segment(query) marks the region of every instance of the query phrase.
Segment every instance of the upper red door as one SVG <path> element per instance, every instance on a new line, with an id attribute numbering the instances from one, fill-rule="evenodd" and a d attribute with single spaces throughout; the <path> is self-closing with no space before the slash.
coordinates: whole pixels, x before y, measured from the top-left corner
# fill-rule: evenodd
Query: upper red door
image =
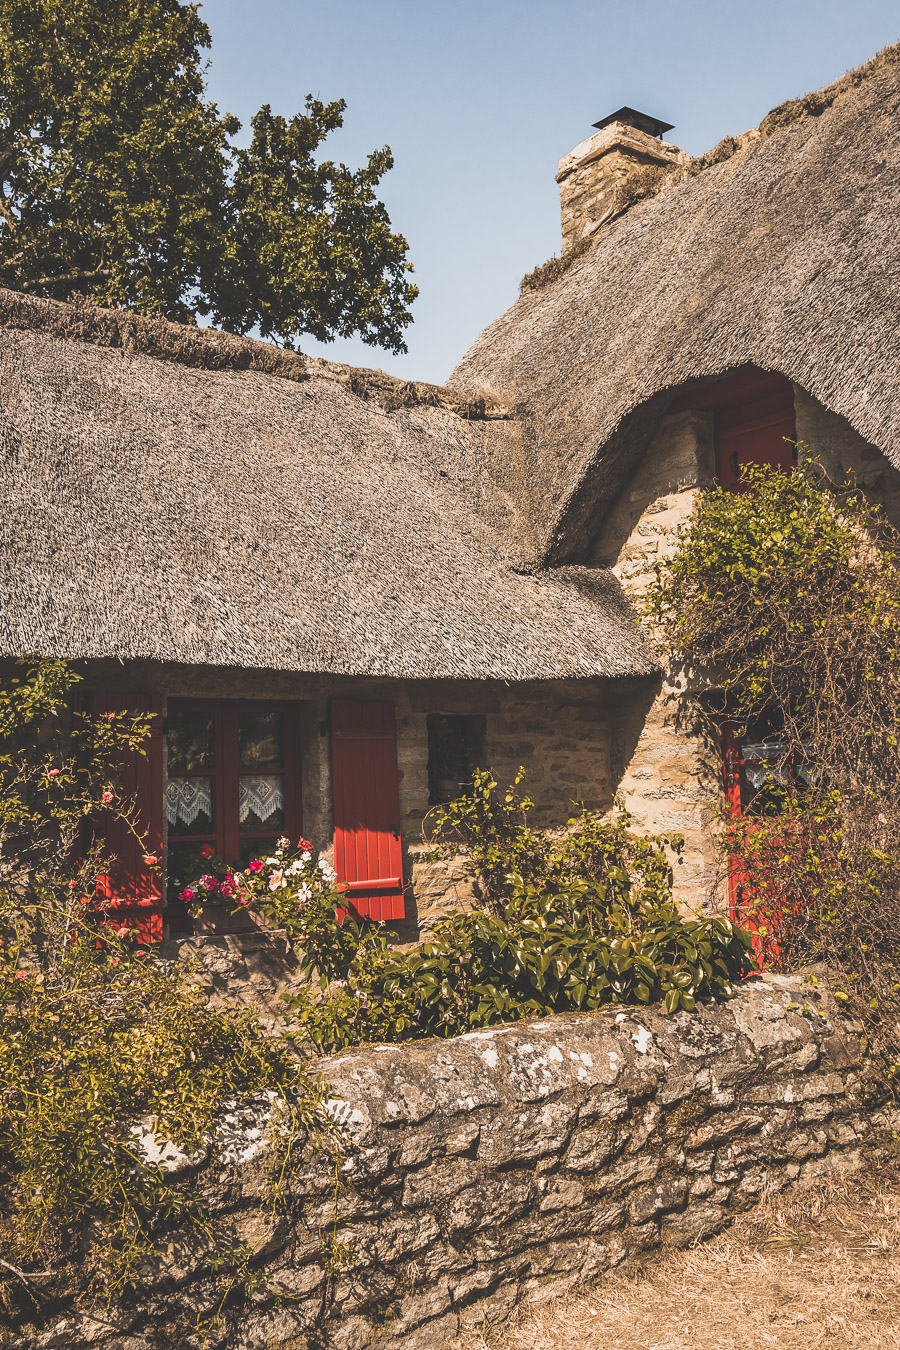
<path id="1" fill-rule="evenodd" d="M 792 383 L 783 375 L 749 368 L 723 378 L 680 398 L 672 407 L 672 411 L 692 409 L 713 411 L 715 415 L 717 455 L 717 476 L 722 486 L 732 488 L 739 482 L 742 466 L 750 463 L 768 465 L 788 470 L 793 466 L 796 426 Z"/>
<path id="2" fill-rule="evenodd" d="M 350 905 L 361 915 L 377 920 L 404 918 L 403 883 L 395 712 L 392 703 L 377 701 L 346 701 L 331 703 L 335 868 Z"/>

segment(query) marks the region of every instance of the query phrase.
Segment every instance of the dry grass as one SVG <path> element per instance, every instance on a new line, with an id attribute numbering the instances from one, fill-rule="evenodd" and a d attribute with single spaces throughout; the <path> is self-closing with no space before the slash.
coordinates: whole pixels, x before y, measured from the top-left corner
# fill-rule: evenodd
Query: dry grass
<path id="1" fill-rule="evenodd" d="M 646 1256 L 640 1269 L 621 1270 L 572 1297 L 520 1311 L 511 1323 L 459 1342 L 459 1350 L 669 1350 L 895 1350 L 900 1344 L 900 1173 L 891 1173 L 822 1186 L 765 1201 L 722 1235 L 684 1251 Z"/>

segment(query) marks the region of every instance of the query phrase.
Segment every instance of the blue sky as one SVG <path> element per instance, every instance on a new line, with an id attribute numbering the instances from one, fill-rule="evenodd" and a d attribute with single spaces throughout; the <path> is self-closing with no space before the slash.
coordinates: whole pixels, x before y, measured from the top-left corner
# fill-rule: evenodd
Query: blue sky
<path id="1" fill-rule="evenodd" d="M 420 291 L 407 337 L 409 352 L 400 358 L 351 338 L 324 346 L 303 338 L 303 351 L 440 383 L 484 326 L 516 300 L 521 275 L 560 250 L 558 192 L 554 179 L 558 159 L 591 132 L 591 123 L 625 103 L 676 124 L 667 138 L 696 155 L 725 135 L 755 126 L 773 105 L 830 82 L 900 37 L 900 0 L 632 0 L 303 0 L 203 0 L 202 13 L 214 35 L 208 89 L 220 105 L 246 122 L 264 101 L 286 116 L 301 109 L 306 93 L 348 101 L 344 128 L 325 143 L 328 155 L 355 167 L 376 147 L 389 143 L 397 160 L 381 191 L 394 225 L 407 237 Z"/>

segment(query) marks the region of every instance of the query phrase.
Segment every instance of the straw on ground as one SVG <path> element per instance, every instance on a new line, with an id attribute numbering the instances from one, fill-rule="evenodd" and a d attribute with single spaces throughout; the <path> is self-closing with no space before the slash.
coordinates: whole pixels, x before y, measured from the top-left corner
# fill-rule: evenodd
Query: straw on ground
<path id="1" fill-rule="evenodd" d="M 680 1252 L 647 1254 L 641 1266 L 614 1273 L 575 1296 L 520 1310 L 510 1324 L 473 1334 L 458 1343 L 459 1350 L 669 1350 L 867 1350 L 895 1350 L 900 1343 L 900 1172 L 894 1171 L 841 1182 L 822 1182 L 813 1189 L 767 1200 L 717 1238 Z"/>

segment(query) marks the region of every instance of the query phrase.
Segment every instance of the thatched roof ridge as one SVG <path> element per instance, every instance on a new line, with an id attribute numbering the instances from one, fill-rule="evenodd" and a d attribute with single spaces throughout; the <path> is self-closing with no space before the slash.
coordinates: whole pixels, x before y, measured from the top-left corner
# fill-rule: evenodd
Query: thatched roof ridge
<path id="1" fill-rule="evenodd" d="M 496 424 L 462 418 L 441 403 L 397 407 L 392 413 L 309 362 L 304 380 L 272 378 L 273 370 L 228 368 L 228 344 L 215 339 L 226 368 L 211 369 L 205 345 L 198 361 L 146 355 L 154 332 L 175 343 L 172 328 L 141 328 L 144 352 L 69 331 L 83 322 L 83 313 L 5 297 L 7 313 L 44 315 L 44 321 L 0 326 L 0 657 L 35 652 L 80 659 L 138 659 L 212 666 L 411 678 L 473 678 L 509 681 L 648 674 L 656 663 L 616 583 L 608 574 L 523 576 L 503 564 L 492 529 L 471 510 L 470 499 L 487 491 L 481 477 L 482 439 L 497 432 Z"/>
<path id="2" fill-rule="evenodd" d="M 522 552 L 535 564 L 578 559 L 676 390 L 746 364 L 782 372 L 835 411 L 900 465 L 900 139 L 900 44 L 818 93 L 780 106 L 754 131 L 724 142 L 657 197 L 639 202 L 599 232 L 593 245 L 555 281 L 521 299 L 480 336 L 449 381 L 462 392 L 477 389 L 517 405 L 517 423 L 509 432 L 515 455 L 496 454 L 491 473 L 531 528 Z"/>
<path id="3" fill-rule="evenodd" d="M 267 343 L 217 330 L 172 322 L 158 315 L 150 316 L 98 306 L 88 302 L 62 303 L 0 288 L 0 327 L 40 332 L 101 347 L 116 348 L 199 369 L 214 370 L 251 370 L 299 383 L 314 377 L 345 385 L 357 396 L 375 401 L 386 410 L 423 405 L 445 407 L 467 419 L 506 418 L 510 410 L 476 395 L 469 397 L 427 382 L 405 381 L 377 369 L 360 368 L 311 357 Z"/>

